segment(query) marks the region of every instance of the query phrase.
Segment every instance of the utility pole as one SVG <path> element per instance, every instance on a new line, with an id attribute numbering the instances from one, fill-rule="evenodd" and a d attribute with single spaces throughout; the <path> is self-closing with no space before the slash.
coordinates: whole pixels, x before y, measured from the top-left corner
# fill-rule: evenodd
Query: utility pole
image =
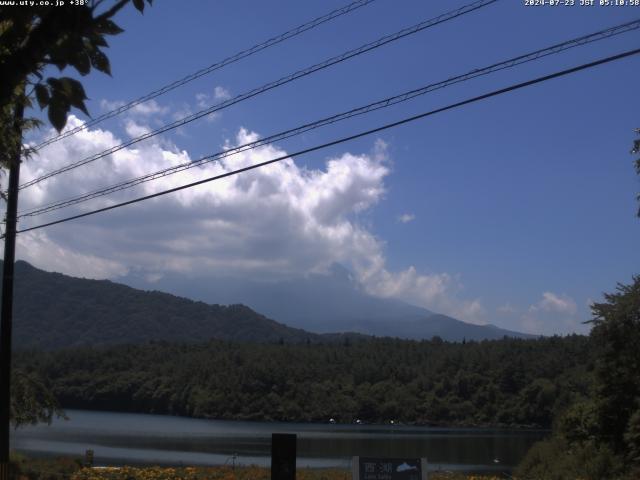
<path id="1" fill-rule="evenodd" d="M 0 480 L 9 480 L 9 463 L 10 403 L 12 339 L 12 324 L 15 248 L 19 179 L 22 145 L 22 123 L 24 111 L 24 95 L 22 91 L 17 97 L 14 115 L 14 131 L 17 139 L 15 151 L 9 154 L 10 161 L 5 234 L 1 313 L 0 328 Z"/>

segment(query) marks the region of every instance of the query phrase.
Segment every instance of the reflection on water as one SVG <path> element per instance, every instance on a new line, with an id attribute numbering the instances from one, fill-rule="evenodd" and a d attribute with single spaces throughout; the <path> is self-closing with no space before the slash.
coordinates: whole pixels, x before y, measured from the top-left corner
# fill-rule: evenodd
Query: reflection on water
<path id="1" fill-rule="evenodd" d="M 506 472 L 520 461 L 530 446 L 545 435 L 544 431 L 499 430 L 491 429 L 449 429 L 392 425 L 347 425 L 214 421 L 165 416 L 68 410 L 69 421 L 57 420 L 50 426 L 41 425 L 12 431 L 12 447 L 16 450 L 35 455 L 67 455 L 82 456 L 87 448 L 95 451 L 95 464 L 164 464 L 218 465 L 227 463 L 269 465 L 271 433 L 297 433 L 298 466 L 349 468 L 351 456 L 410 457 L 427 457 L 431 469 L 474 471 L 500 470 Z"/>

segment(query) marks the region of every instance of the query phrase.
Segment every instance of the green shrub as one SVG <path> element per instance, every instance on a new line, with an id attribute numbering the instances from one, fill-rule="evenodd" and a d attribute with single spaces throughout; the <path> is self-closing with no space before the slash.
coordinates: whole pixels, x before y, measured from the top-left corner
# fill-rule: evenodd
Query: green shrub
<path id="1" fill-rule="evenodd" d="M 613 480 L 624 478 L 620 474 L 622 465 L 619 460 L 608 447 L 599 446 L 592 442 L 570 444 L 563 438 L 557 436 L 547 440 L 536 443 L 529 451 L 515 472 L 515 477 L 524 480 Z"/>
<path id="2" fill-rule="evenodd" d="M 67 457 L 62 457 L 54 459 L 42 459 L 30 458 L 12 451 L 10 459 L 10 463 L 9 476 L 10 480 L 68 480 L 73 473 L 79 471 L 82 467 L 82 463 L 80 460 Z"/>

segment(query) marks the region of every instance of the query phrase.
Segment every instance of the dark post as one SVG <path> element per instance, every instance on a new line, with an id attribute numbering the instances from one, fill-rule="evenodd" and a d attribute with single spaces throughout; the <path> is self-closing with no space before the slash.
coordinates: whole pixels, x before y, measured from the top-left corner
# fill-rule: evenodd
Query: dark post
<path id="1" fill-rule="evenodd" d="M 271 462 L 271 480 L 295 480 L 296 474 L 296 447 L 297 435 L 293 434 L 278 434 L 274 433 L 272 437 Z"/>
<path id="2" fill-rule="evenodd" d="M 94 459 L 94 451 L 91 449 L 87 449 L 85 452 L 85 466 L 89 467 L 93 467 Z"/>
<path id="3" fill-rule="evenodd" d="M 14 275 L 15 247 L 19 178 L 22 143 L 21 127 L 23 115 L 23 100 L 20 96 L 17 102 L 15 110 L 15 130 L 18 138 L 16 152 L 12 152 L 10 165 L 6 217 L 6 229 L 5 234 L 1 313 L 0 328 L 0 480 L 9 480 L 9 458 L 10 406 L 11 354 L 12 319 Z"/>

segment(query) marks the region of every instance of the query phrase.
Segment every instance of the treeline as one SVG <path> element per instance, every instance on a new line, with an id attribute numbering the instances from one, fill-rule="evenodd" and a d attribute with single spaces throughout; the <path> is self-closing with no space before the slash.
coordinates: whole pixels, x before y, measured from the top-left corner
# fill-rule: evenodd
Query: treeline
<path id="1" fill-rule="evenodd" d="M 529 340 L 507 339 L 493 341 L 450 343 L 437 339 L 421 342 L 387 339 L 376 339 L 338 344 L 243 344 L 215 341 L 204 344 L 174 344 L 161 342 L 144 345 L 70 349 L 53 352 L 18 352 L 15 365 L 49 380 L 51 389 L 63 407 L 147 413 L 172 414 L 205 418 L 325 422 L 332 418 L 340 422 L 362 421 L 375 423 L 398 422 L 438 425 L 550 427 L 555 416 L 578 398 L 587 394 L 592 366 L 589 353 L 591 347 L 589 337 L 570 336 Z"/>
<path id="2" fill-rule="evenodd" d="M 516 478 L 542 480 L 559 480 L 579 478 L 587 480 L 618 479 L 631 479 L 636 480 L 640 478 L 640 276 L 635 276 L 629 285 L 619 284 L 615 293 L 604 295 L 604 302 L 592 305 L 593 321 L 589 341 L 593 349 L 591 356 L 594 366 L 591 376 L 591 387 L 586 394 L 561 411 L 554 419 L 552 437 L 532 447 L 516 472 Z"/>

